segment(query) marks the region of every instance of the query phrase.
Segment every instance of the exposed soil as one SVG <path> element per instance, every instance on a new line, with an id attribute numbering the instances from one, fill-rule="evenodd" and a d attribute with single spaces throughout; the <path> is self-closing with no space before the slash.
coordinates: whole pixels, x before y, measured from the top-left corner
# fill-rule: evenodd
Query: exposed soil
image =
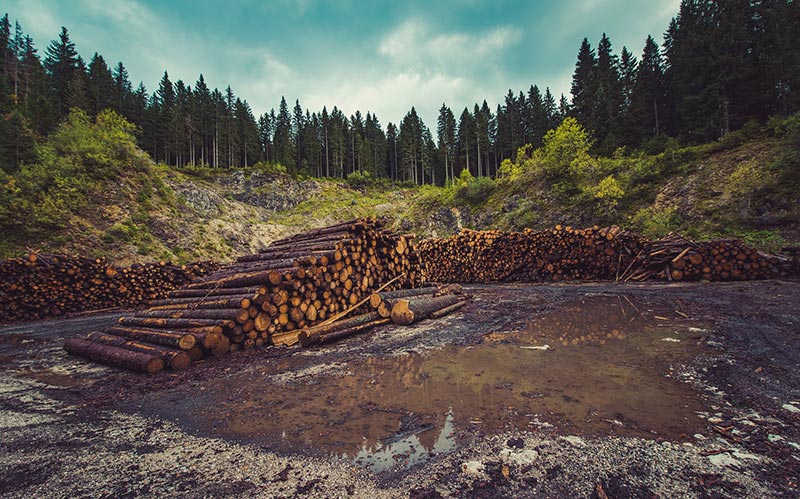
<path id="1" fill-rule="evenodd" d="M 62 340 L 114 322 L 117 313 L 38 322 L 0 329 L 0 496 L 5 497 L 301 497 L 692 497 L 799 497 L 800 453 L 800 281 L 771 281 L 754 283 L 613 285 L 601 284 L 469 286 L 474 302 L 451 316 L 405 328 L 386 327 L 318 349 L 275 349 L 243 352 L 203 362 L 184 372 L 138 375 L 85 362 L 62 352 Z"/>

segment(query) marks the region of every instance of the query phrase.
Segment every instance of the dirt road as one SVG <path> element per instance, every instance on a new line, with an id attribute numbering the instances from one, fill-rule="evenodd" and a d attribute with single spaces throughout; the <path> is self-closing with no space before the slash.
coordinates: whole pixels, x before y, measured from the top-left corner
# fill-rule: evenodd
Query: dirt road
<path id="1" fill-rule="evenodd" d="M 242 352 L 200 363 L 185 372 L 137 375 L 85 362 L 62 352 L 62 340 L 114 322 L 118 313 L 0 327 L 0 496 L 5 498 L 148 497 L 559 497 L 632 498 L 663 497 L 799 497 L 800 461 L 800 281 L 771 281 L 755 283 L 610 285 L 604 284 L 471 286 L 465 290 L 475 296 L 472 304 L 451 316 L 402 329 L 385 327 L 320 349 L 276 349 Z"/>

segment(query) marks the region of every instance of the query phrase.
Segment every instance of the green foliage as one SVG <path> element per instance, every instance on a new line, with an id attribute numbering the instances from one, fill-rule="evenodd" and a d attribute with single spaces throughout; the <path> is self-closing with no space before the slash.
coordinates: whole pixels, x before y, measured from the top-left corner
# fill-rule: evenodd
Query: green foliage
<path id="1" fill-rule="evenodd" d="M 642 207 L 630 218 L 628 223 L 629 227 L 647 237 L 652 238 L 662 237 L 672 231 L 675 231 L 680 226 L 680 217 L 675 206 L 658 208 L 654 206 Z"/>
<path id="2" fill-rule="evenodd" d="M 734 229 L 722 233 L 721 236 L 726 237 L 733 237 L 741 240 L 747 244 L 761 249 L 767 251 L 778 251 L 787 244 L 787 240 L 776 231 L 772 230 L 758 230 Z"/>
<path id="3" fill-rule="evenodd" d="M 252 166 L 254 169 L 265 173 L 276 174 L 287 174 L 287 167 L 279 163 L 271 162 L 261 161 Z"/>
<path id="4" fill-rule="evenodd" d="M 544 138 L 544 147 L 539 150 L 541 154 L 535 154 L 533 158 L 539 160 L 544 171 L 551 177 L 563 177 L 567 172 L 580 173 L 586 169 L 591 162 L 589 151 L 592 146 L 592 142 L 584 128 L 573 118 L 567 117 L 557 129 L 548 131 Z"/>
<path id="5" fill-rule="evenodd" d="M 599 206 L 602 212 L 606 214 L 613 212 L 619 201 L 625 194 L 617 180 L 611 175 L 609 175 L 600 181 L 593 190 L 594 198 L 599 201 Z"/>
<path id="6" fill-rule="evenodd" d="M 91 203 L 96 203 L 97 198 L 104 197 L 113 188 L 112 183 L 128 177 L 149 173 L 149 158 L 135 146 L 134 126 L 113 111 L 102 111 L 93 123 L 82 110 L 74 109 L 67 118 L 45 143 L 37 148 L 38 161 L 22 166 L 19 172 L 3 179 L 3 189 L 0 195 L 0 225 L 6 230 L 18 233 L 45 233 L 63 227 L 71 216 L 79 214 Z"/>
<path id="7" fill-rule="evenodd" d="M 489 177 L 475 177 L 465 168 L 458 177 L 454 178 L 452 185 L 450 188 L 452 198 L 456 204 L 475 206 L 485 203 L 494 191 L 496 186 L 495 181 Z"/>
<path id="8" fill-rule="evenodd" d="M 738 166 L 728 178 L 726 188 L 733 196 L 742 198 L 743 212 L 746 214 L 751 208 L 753 194 L 760 189 L 772 184 L 776 179 L 775 173 L 763 165 L 754 160 L 750 160 L 742 163 Z"/>

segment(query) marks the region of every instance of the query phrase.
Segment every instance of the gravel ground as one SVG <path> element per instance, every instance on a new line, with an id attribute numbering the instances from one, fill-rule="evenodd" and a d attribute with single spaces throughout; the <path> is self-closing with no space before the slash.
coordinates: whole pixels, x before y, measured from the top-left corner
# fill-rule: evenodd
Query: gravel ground
<path id="1" fill-rule="evenodd" d="M 800 443 L 800 282 L 767 281 L 754 283 L 616 285 L 612 284 L 488 285 L 467 287 L 475 301 L 454 315 L 406 328 L 384 328 L 319 349 L 248 351 L 199 363 L 187 371 L 149 376 L 124 372 L 69 357 L 61 348 L 63 340 L 112 323 L 119 314 L 91 315 L 2 327 L 0 331 L 0 494 L 3 498 L 154 497 L 370 497 L 485 497 L 644 498 L 799 497 Z M 209 421 L 233 420 L 242 405 L 226 406 L 231 396 L 255 401 L 255 385 L 264 393 L 282 393 L 352 376 L 362 366 L 413 356 L 419 364 L 443 351 L 468 352 L 491 347 L 499 335 L 503 344 L 515 345 L 529 321 L 573 312 L 581 299 L 594 296 L 624 298 L 648 315 L 669 307 L 697 323 L 678 336 L 669 332 L 662 344 L 691 351 L 692 355 L 659 355 L 655 366 L 663 369 L 663 382 L 681 385 L 701 405 L 696 426 L 682 434 L 649 434 L 622 421 L 628 432 L 585 427 L 542 414 L 541 424 L 524 428 L 483 426 L 455 419 L 452 446 L 417 463 L 374 472 L 309 440 L 309 445 L 277 445 L 283 428 L 266 429 L 272 421 L 265 410 L 256 431 L 237 433 Z M 429 428 L 416 419 L 426 415 L 403 413 L 403 424 L 383 441 L 393 442 Z M 379 410 L 373 405 L 362 408 L 364 412 Z M 258 417 L 258 406 L 246 410 Z"/>

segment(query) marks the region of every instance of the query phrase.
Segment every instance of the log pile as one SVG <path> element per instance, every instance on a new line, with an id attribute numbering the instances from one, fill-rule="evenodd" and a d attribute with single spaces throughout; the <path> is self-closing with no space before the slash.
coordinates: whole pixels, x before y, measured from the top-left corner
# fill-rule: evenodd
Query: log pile
<path id="1" fill-rule="evenodd" d="M 354 334 L 388 322 L 389 313 L 369 312 L 373 291 L 380 292 L 411 288 L 422 284 L 418 258 L 409 238 L 384 229 L 382 221 L 358 219 L 352 221 L 303 233 L 275 242 L 261 253 L 240 257 L 237 262 L 198 279 L 184 287 L 167 293 L 167 297 L 150 301 L 149 308 L 121 318 L 118 326 L 90 334 L 86 341 L 97 342 L 102 338 L 103 350 L 128 349 L 147 355 L 140 344 L 157 345 L 160 351 L 149 354 L 162 359 L 166 367 L 171 367 L 177 350 L 186 351 L 194 361 L 199 357 L 274 345 L 292 346 L 301 342 L 306 345 L 328 342 Z M 92 350 L 85 349 L 87 356 L 114 364 L 123 354 L 99 356 Z M 444 291 L 444 287 L 430 287 L 430 296 Z M 72 351 L 78 351 L 79 347 L 71 345 Z M 135 366 L 128 361 L 123 367 Z"/>
<path id="2" fill-rule="evenodd" d="M 446 239 L 425 240 L 418 243 L 417 247 L 424 265 L 426 278 L 433 281 L 470 283 L 483 282 L 523 281 L 527 282 L 573 280 L 601 280 L 612 279 L 632 261 L 641 245 L 642 238 L 615 226 L 605 228 L 595 227 L 580 230 L 558 225 L 553 229 L 537 231 L 526 229 L 522 232 L 480 231 L 464 229 L 458 234 Z"/>
<path id="3" fill-rule="evenodd" d="M 789 259 L 760 252 L 736 240 L 721 240 L 696 243 L 673 233 L 654 242 L 615 226 L 603 228 L 595 227 L 579 230 L 557 225 L 554 229 L 535 231 L 528 229 L 521 232 L 477 231 L 465 229 L 450 238 L 420 241 L 417 245 L 426 279 L 445 282 L 497 282 L 510 281 L 531 282 L 573 280 L 597 280 L 632 281 L 656 280 L 671 281 L 703 280 L 714 281 L 766 279 L 785 276 L 798 272 Z"/>
<path id="4" fill-rule="evenodd" d="M 69 313 L 110 308 L 121 306 L 134 306 L 144 301 L 165 297 L 168 291 L 181 286 L 217 267 L 213 264 L 204 262 L 183 266 L 177 266 L 166 262 L 118 267 L 102 258 L 94 259 L 55 254 L 40 254 L 34 252 L 25 257 L 0 261 L 0 323 L 47 318 Z"/>
<path id="5" fill-rule="evenodd" d="M 711 281 L 749 280 L 767 279 L 787 276 L 796 270 L 789 259 L 775 255 L 769 255 L 749 247 L 737 240 L 719 240 L 704 242 L 695 242 L 676 234 L 672 234 L 655 241 L 645 242 L 631 267 L 619 279 L 623 281 L 643 281 L 649 279 L 676 281 L 706 280 Z"/>

